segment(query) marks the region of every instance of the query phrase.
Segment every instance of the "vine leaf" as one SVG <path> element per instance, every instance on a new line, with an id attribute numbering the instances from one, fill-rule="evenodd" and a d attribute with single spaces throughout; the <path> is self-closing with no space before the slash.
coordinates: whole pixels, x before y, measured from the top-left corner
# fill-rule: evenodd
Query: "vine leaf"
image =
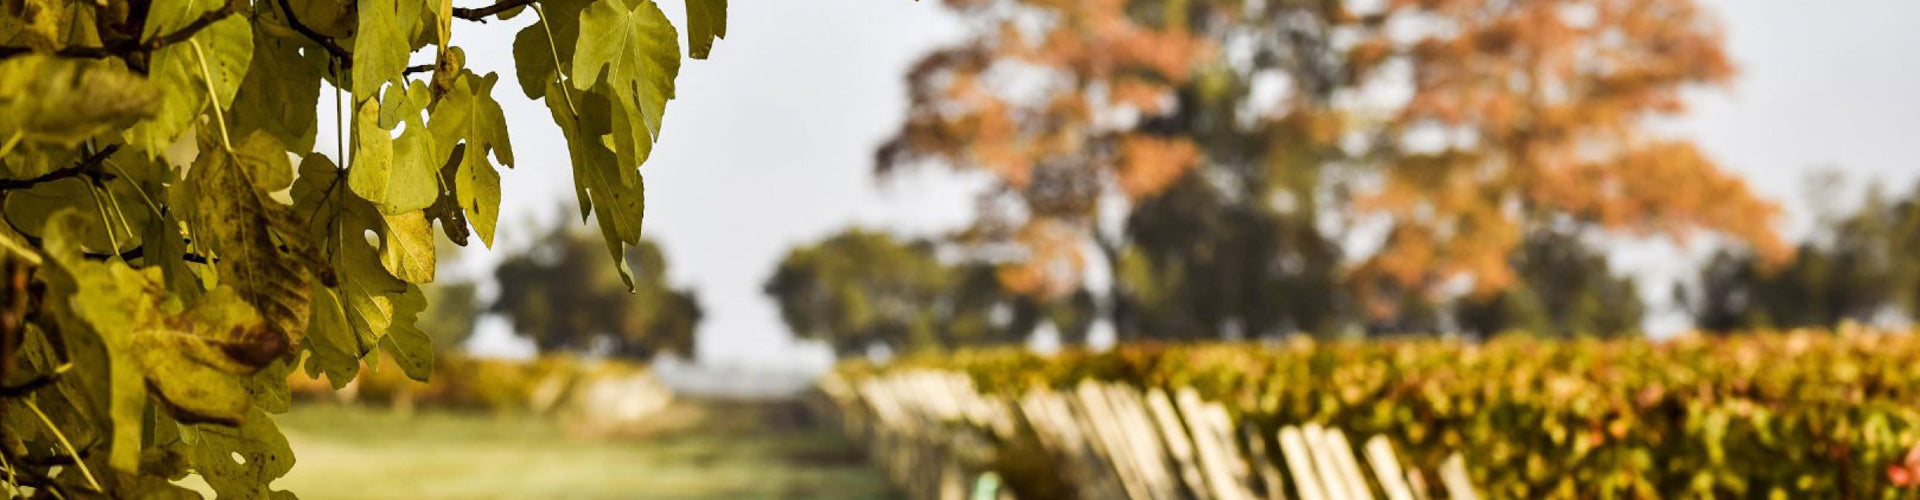
<path id="1" fill-rule="evenodd" d="M 556 80 L 548 89 L 547 105 L 567 140 L 582 217 L 595 213 L 602 233 L 622 280 L 631 291 L 634 287 L 631 271 L 624 257 L 624 246 L 639 244 L 641 221 L 644 215 L 644 187 L 636 173 L 632 184 L 624 182 L 620 171 L 627 168 L 620 165 L 615 155 L 599 139 L 607 128 L 604 117 L 589 114 L 574 115 L 563 100 L 553 96 L 566 91 Z M 592 99 L 583 99 L 583 110 L 606 109 Z"/>
<path id="2" fill-rule="evenodd" d="M 330 300 L 315 302 L 333 302 L 330 308 L 339 311 L 321 311 L 332 317 L 326 318 L 325 331 L 315 331 L 313 362 L 320 363 L 309 367 L 309 373 L 325 372 L 336 387 L 343 386 L 357 371 L 359 360 L 377 346 L 382 337 L 391 331 L 396 323 L 411 323 L 410 310 L 414 313 L 424 308 L 424 300 L 415 287 L 390 275 L 379 265 L 373 248 L 357 237 L 343 243 L 343 251 L 336 270 L 341 277 L 341 286 L 322 295 Z M 407 298 L 410 293 L 417 298 Z"/>
<path id="3" fill-rule="evenodd" d="M 125 70 L 102 62 L 55 58 L 34 53 L 0 61 L 0 96 L 33 96 L 25 99 L 0 98 L 0 142 L 17 134 L 28 143 L 45 143 L 65 147 L 72 147 L 87 139 L 123 128 L 153 115 L 161 97 L 156 88 L 146 80 Z M 22 179 L 45 172 L 35 171 L 14 173 Z"/>
<path id="4" fill-rule="evenodd" d="M 396 87 L 396 91 L 390 91 L 385 102 L 369 100 L 359 105 L 354 117 L 355 141 L 353 164 L 348 176 L 347 185 L 355 194 L 377 206 L 382 214 L 397 214 L 420 210 L 432 205 L 439 193 L 435 162 L 431 161 L 433 146 L 430 132 L 423 126 L 415 125 L 419 120 L 416 107 L 409 118 L 398 112 L 383 112 L 383 106 L 398 109 L 413 107 L 413 99 Z M 391 120 L 406 121 L 408 125 L 396 141 L 381 124 Z"/>
<path id="5" fill-rule="evenodd" d="M 726 35 L 726 18 L 727 0 L 686 0 L 685 4 L 687 19 L 690 57 L 697 59 L 708 59 L 715 38 L 723 39 Z"/>
<path id="6" fill-rule="evenodd" d="M 401 78 L 413 46 L 411 39 L 412 30 L 424 11 L 424 3 L 419 0 L 365 0 L 358 3 L 358 27 L 352 48 L 352 91 L 357 102 L 373 99 L 383 84 Z"/>
<path id="7" fill-rule="evenodd" d="M 132 208 L 141 203 L 139 195 L 130 183 L 117 181 L 106 183 L 103 190 L 95 191 L 84 178 L 75 177 L 36 185 L 29 189 L 8 192 L 0 206 L 7 220 L 18 226 L 24 236 L 43 237 L 52 216 L 67 209 L 79 210 L 87 219 L 102 221 L 99 208 L 94 202 L 96 195 L 109 207 L 116 203 L 125 208 Z M 141 235 L 129 235 L 116 219 L 109 218 L 109 223 L 88 225 L 80 236 L 83 246 L 98 253 L 112 250 L 116 253 L 140 246 Z M 119 212 L 132 227 L 146 227 L 152 219 L 151 211 L 130 209 Z M 115 250 L 111 244 L 117 240 L 121 247 Z"/>
<path id="8" fill-rule="evenodd" d="M 147 402 L 142 373 L 136 369 L 140 364 L 131 345 L 131 331 L 135 325 L 158 323 L 159 317 L 156 302 L 145 289 L 148 279 L 121 262 L 103 263 L 85 260 L 80 239 L 87 227 L 98 222 L 85 218 L 78 210 L 68 209 L 55 214 L 48 222 L 45 249 L 51 265 L 42 267 L 41 278 L 46 281 L 50 308 L 59 320 L 61 330 L 76 334 L 67 343 L 82 345 L 97 343 L 98 349 L 68 349 L 77 357 L 93 352 L 103 353 L 106 360 L 93 359 L 91 368 L 104 372 L 107 414 L 111 422 L 108 461 L 112 468 L 130 472 L 139 468 L 142 421 Z"/>
<path id="9" fill-rule="evenodd" d="M 677 31 L 655 3 L 650 0 L 602 0 L 581 12 L 579 37 L 576 43 L 571 79 L 575 89 L 609 93 L 619 112 L 613 120 L 616 150 L 620 163 L 629 168 L 636 168 L 645 162 L 658 135 L 666 102 L 675 96 L 674 83 L 681 62 Z"/>
<path id="10" fill-rule="evenodd" d="M 347 319 L 344 304 L 334 288 L 316 287 L 313 296 L 310 333 L 307 338 L 307 347 L 312 352 L 305 365 L 307 375 L 317 377 L 323 373 L 335 389 L 343 388 L 357 374 L 362 353 L 357 347 L 358 341 Z"/>
<path id="11" fill-rule="evenodd" d="M 176 204 L 166 213 L 156 216 L 145 226 L 140 237 L 144 262 L 162 270 L 169 291 L 184 300 L 197 300 L 203 292 L 203 286 L 185 258 L 188 253 L 181 216 L 192 211 L 195 204 Z M 145 193 L 158 193 L 185 192 L 189 189 L 167 190 L 162 185 L 177 183 L 177 176 L 173 169 L 145 159 L 136 159 L 149 164 L 158 175 L 153 179 L 140 181 L 137 187 Z M 136 205 L 143 203 L 145 199 L 129 199 L 128 203 Z M 150 215 L 151 208 L 139 212 Z"/>
<path id="12" fill-rule="evenodd" d="M 270 413 L 284 413 L 291 408 L 291 394 L 288 378 L 293 371 L 295 360 L 289 359 L 279 359 L 258 371 L 243 381 L 243 385 L 254 406 Z M 321 286 L 316 289 L 325 290 Z"/>
<path id="13" fill-rule="evenodd" d="M 423 211 L 429 221 L 437 221 L 448 240 L 459 246 L 466 246 L 472 232 L 466 215 L 458 200 L 458 193 L 454 191 L 457 184 L 455 177 L 458 173 L 466 145 L 458 142 L 449 153 L 447 162 L 439 168 L 440 193 L 434 204 Z"/>
<path id="14" fill-rule="evenodd" d="M 224 286 L 209 292 L 192 310 L 158 325 L 146 325 L 137 330 L 129 343 L 146 374 L 146 384 L 174 409 L 173 415 L 180 420 L 190 422 L 216 422 L 228 425 L 238 425 L 252 402 L 238 375 L 249 375 L 258 369 L 257 359 L 235 359 L 250 355 L 251 340 L 267 327 L 256 310 L 241 299 L 231 288 Z"/>
<path id="15" fill-rule="evenodd" d="M 0 25 L 5 27 L 7 38 L 25 42 L 26 46 L 40 52 L 50 52 L 72 42 L 71 37 L 96 34 L 86 30 L 73 30 L 69 23 L 79 12 L 93 10 L 82 8 L 80 4 L 54 0 L 26 0 L 7 3 L 5 8 L 0 8 Z"/>
<path id="16" fill-rule="evenodd" d="M 252 66 L 236 94 L 228 118 L 229 131 L 238 136 L 244 136 L 254 130 L 264 130 L 274 135 L 291 151 L 312 151 L 319 127 L 316 111 L 325 64 L 324 52 L 298 41 L 273 35 L 265 24 L 255 26 Z M 308 47 L 310 56 L 300 54 L 303 46 Z"/>
<path id="17" fill-rule="evenodd" d="M 183 28 L 202 15 L 223 7 L 224 3 L 218 0 L 153 0 L 148 7 L 145 25 L 142 30 L 141 39 L 150 39 L 160 34 L 175 32 Z"/>
<path id="18" fill-rule="evenodd" d="M 109 465 L 128 472 L 139 468 L 147 395 L 150 389 L 175 418 L 185 421 L 239 425 L 251 402 L 241 380 L 258 371 L 263 356 L 255 348 L 268 326 L 260 314 L 230 287 L 219 287 L 183 311 L 179 300 L 166 292 L 160 268 L 133 269 L 123 261 L 94 262 L 83 257 L 78 237 L 87 225 L 97 224 L 74 209 L 58 213 L 50 222 L 47 247 L 53 263 L 45 274 L 56 315 L 63 317 L 63 330 L 91 333 L 110 362 L 97 366 L 106 370 L 108 418 L 113 422 Z M 264 356 L 268 362 L 278 356 L 277 350 Z"/>
<path id="19" fill-rule="evenodd" d="M 588 0 L 547 0 L 539 3 L 545 14 L 541 20 L 522 30 L 516 35 L 512 49 L 517 78 L 523 91 L 529 99 L 539 99 L 546 95 L 547 83 L 555 81 L 565 72 L 563 67 L 556 65 L 556 57 L 563 66 L 574 60 L 575 47 L 580 34 L 580 14 L 592 2 Z"/>
<path id="20" fill-rule="evenodd" d="M 200 238 L 194 243 L 218 257 L 216 267 L 221 285 L 233 287 L 238 296 L 258 309 L 268 324 L 267 334 L 250 342 L 262 366 L 275 355 L 288 354 L 302 341 L 308 324 L 311 270 L 319 265 L 317 254 L 307 232 L 303 230 L 291 207 L 272 199 L 269 194 L 288 188 L 294 175 L 285 150 L 272 135 L 256 131 L 243 139 L 232 154 L 202 153 L 184 181 L 198 198 L 188 221 Z"/>
<path id="21" fill-rule="evenodd" d="M 490 248 L 495 233 L 501 194 L 499 173 L 488 161 L 489 151 L 504 166 L 512 167 L 513 159 L 506 120 L 501 107 L 492 97 L 492 89 L 498 81 L 497 74 L 489 73 L 483 77 L 464 70 L 450 90 L 434 107 L 430 124 L 437 145 L 445 149 L 453 148 L 442 158 L 458 152 L 458 165 L 454 171 L 452 191 L 459 207 L 485 244 Z M 454 148 L 456 141 L 465 143 L 465 148 Z"/>
<path id="22" fill-rule="evenodd" d="M 339 182 L 339 172 L 324 156 L 310 155 L 302 163 L 300 177 L 291 191 L 298 207 L 314 211 L 311 233 L 327 241 L 333 251 L 330 270 L 337 280 L 337 286 L 318 286 L 315 290 L 310 332 L 306 344 L 313 352 L 305 367 L 306 373 L 316 376 L 324 373 L 336 388 L 342 387 L 357 374 L 361 359 L 378 346 L 385 336 L 412 326 L 419 312 L 425 309 L 425 295 L 415 286 L 394 276 L 381 263 L 380 251 L 365 236 L 386 231 L 386 220 L 371 203 L 357 197 L 329 194 L 326 188 Z"/>
<path id="23" fill-rule="evenodd" d="M 432 372 L 434 364 L 434 352 L 431 337 L 410 321 L 402 323 L 397 323 L 381 341 L 380 345 L 385 352 L 394 359 L 405 375 L 414 380 L 426 382 Z M 424 294 L 418 296 L 424 299 Z"/>
<path id="24" fill-rule="evenodd" d="M 150 77 L 161 93 L 158 106 L 152 118 L 135 124 L 124 133 L 127 142 L 151 156 L 156 156 L 165 150 L 195 121 L 210 98 L 213 106 L 224 110 L 231 105 L 249 67 L 253 53 L 252 29 L 245 16 L 229 16 L 202 29 L 186 42 L 165 45 L 153 53 Z"/>
<path id="25" fill-rule="evenodd" d="M 284 498 L 292 496 L 282 492 L 270 490 L 270 483 L 290 471 L 295 459 L 289 443 L 266 413 L 258 408 L 248 411 L 237 427 L 201 425 L 183 427 L 182 433 L 188 437 L 185 455 L 193 467 L 222 498 Z"/>
<path id="26" fill-rule="evenodd" d="M 431 223 L 422 210 L 400 214 L 383 216 L 383 237 L 380 249 L 380 261 L 382 266 L 395 277 L 411 283 L 427 283 L 433 280 L 435 273 L 435 250 Z"/>

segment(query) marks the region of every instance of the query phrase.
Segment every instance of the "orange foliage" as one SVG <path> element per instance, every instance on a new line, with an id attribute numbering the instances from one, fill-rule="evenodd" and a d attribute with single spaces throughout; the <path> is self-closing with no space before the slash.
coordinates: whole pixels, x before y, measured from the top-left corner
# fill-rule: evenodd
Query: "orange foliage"
<path id="1" fill-rule="evenodd" d="M 1413 65 L 1413 97 L 1385 126 L 1396 134 L 1438 130 L 1455 139 L 1436 152 L 1388 146 L 1383 188 L 1362 197 L 1362 208 L 1392 215 L 1397 226 L 1387 248 L 1356 270 L 1360 283 L 1383 278 L 1402 290 L 1432 287 L 1455 277 L 1473 278 L 1475 293 L 1488 294 L 1508 286 L 1514 280 L 1506 260 L 1527 231 L 1561 214 L 1603 229 L 1667 235 L 1679 239 L 1697 230 L 1716 230 L 1743 240 L 1772 262 L 1783 262 L 1792 252 L 1771 228 L 1780 208 L 1750 192 L 1740 179 L 1724 172 L 1689 143 L 1659 140 L 1643 129 L 1651 119 L 1685 111 L 1680 93 L 1689 86 L 1722 84 L 1734 74 L 1718 30 L 1691 0 L 1611 0 L 1512 2 L 1488 0 L 1397 0 L 1383 16 L 1421 17 L 1444 26 L 1411 43 L 1397 43 L 1385 29 L 1376 29 L 1350 52 L 1354 73 L 1363 77 L 1397 55 Z"/>
<path id="2" fill-rule="evenodd" d="M 1162 191 L 1194 167 L 1201 160 L 1201 154 L 1192 140 L 1184 138 L 1162 138 L 1138 134 L 1133 134 L 1120 138 L 1120 164 L 1118 172 L 1118 182 L 1121 188 L 1130 199 L 1138 199 Z"/>
<path id="3" fill-rule="evenodd" d="M 1127 125 L 1113 123 L 1112 117 L 1130 111 L 1146 117 L 1166 113 L 1176 87 L 1188 81 L 1196 64 L 1213 59 L 1213 43 L 1187 31 L 1182 1 L 1169 2 L 1169 19 L 1155 27 L 1129 16 L 1127 0 L 947 0 L 946 5 L 979 25 L 996 26 L 964 44 L 926 56 L 908 76 L 912 101 L 907 122 L 878 155 L 879 170 L 884 173 L 899 166 L 926 161 L 994 173 L 1003 189 L 1027 200 L 1031 220 L 1007 241 L 1029 249 L 1030 259 L 1001 274 L 1012 287 L 1045 296 L 1070 293 L 1079 282 L 1079 253 L 1098 207 L 1079 186 L 1110 186 L 1135 199 L 1159 191 L 1202 160 L 1200 151 L 1191 141 L 1132 138 Z M 1049 180 L 1062 186 L 1036 186 L 1036 169 L 1049 165 Z M 1046 14 L 1038 30 L 1022 29 L 1015 19 L 1032 19 Z M 1072 252 L 1073 266 L 1055 265 L 1063 252 Z"/>
<path id="4" fill-rule="evenodd" d="M 1491 295 L 1516 282 L 1508 259 L 1530 233 L 1569 221 L 1597 230 L 1685 238 L 1699 231 L 1737 237 L 1774 263 L 1792 254 L 1772 228 L 1781 211 L 1689 144 L 1648 132 L 1647 123 L 1685 111 L 1684 89 L 1723 84 L 1734 75 L 1718 28 L 1693 0 L 1390 0 L 1379 12 L 1354 14 L 1341 3 L 1261 3 L 1203 0 L 946 0 L 947 6 L 985 29 L 966 43 L 930 54 L 909 74 L 912 102 L 908 120 L 879 154 L 880 171 L 923 161 L 991 172 L 1027 204 L 1026 220 L 998 221 L 1007 228 L 1049 219 L 1077 229 L 1066 234 L 1094 238 L 1098 190 L 1116 190 L 1132 201 L 1151 196 L 1207 161 L 1210 138 L 1192 122 L 1167 120 L 1140 131 L 1142 121 L 1177 115 L 1195 92 L 1248 92 L 1198 76 L 1203 69 L 1235 72 L 1218 47 L 1232 34 L 1261 33 L 1265 43 L 1285 45 L 1253 64 L 1287 73 L 1292 90 L 1273 114 L 1258 116 L 1269 136 L 1266 155 L 1276 177 L 1307 179 L 1302 195 L 1320 196 L 1313 172 L 1334 165 L 1379 174 L 1329 198 L 1347 216 L 1385 215 L 1393 223 L 1384 249 L 1356 264 L 1352 278 L 1373 311 L 1393 293 L 1428 293 L 1464 280 L 1474 294 Z M 1409 100 L 1378 113 L 1342 99 L 1383 81 L 1412 90 Z M 999 230 L 999 241 L 1031 247 L 1034 241 Z M 1382 70 L 1390 65 L 1411 68 L 1410 80 L 1396 81 L 1404 73 Z M 1032 265 L 1031 273 L 1074 267 Z M 1372 138 L 1356 149 L 1350 139 Z"/>
<path id="5" fill-rule="evenodd" d="M 1072 293 L 1079 285 L 1078 277 L 1085 264 L 1085 257 L 1079 248 L 1082 241 L 1077 230 L 1059 222 L 1044 219 L 1032 221 L 1017 232 L 1014 239 L 1030 252 L 1026 259 L 1001 266 L 996 272 L 998 279 L 1009 291 L 1035 297 L 1059 297 Z"/>

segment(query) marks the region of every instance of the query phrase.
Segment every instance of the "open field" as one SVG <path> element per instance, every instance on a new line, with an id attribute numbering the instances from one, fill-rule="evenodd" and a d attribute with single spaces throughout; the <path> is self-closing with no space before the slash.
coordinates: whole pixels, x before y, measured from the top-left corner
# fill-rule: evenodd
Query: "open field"
<path id="1" fill-rule="evenodd" d="M 894 499 L 884 480 L 835 429 L 822 422 L 811 421 L 798 403 L 682 401 L 659 416 L 659 424 L 630 437 L 590 438 L 571 436 L 553 420 L 525 415 L 495 415 L 425 410 L 406 418 L 383 408 L 308 404 L 276 418 L 292 444 L 299 461 L 292 473 L 274 484 L 310 499 L 351 498 L 568 498 L 727 499 Z"/>

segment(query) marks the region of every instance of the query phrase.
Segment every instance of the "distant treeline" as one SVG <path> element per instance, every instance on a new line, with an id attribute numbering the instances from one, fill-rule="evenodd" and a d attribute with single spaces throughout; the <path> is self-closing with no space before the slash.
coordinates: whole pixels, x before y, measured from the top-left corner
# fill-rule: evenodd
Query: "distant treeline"
<path id="1" fill-rule="evenodd" d="M 1069 344 L 1083 341 L 1095 320 L 1112 320 L 1120 340 L 1206 340 L 1271 337 L 1299 333 L 1324 337 L 1449 333 L 1485 336 L 1513 332 L 1552 337 L 1637 335 L 1646 309 L 1633 278 L 1610 268 L 1599 247 L 1573 234 L 1545 231 L 1531 236 L 1507 258 L 1518 278 L 1514 285 L 1489 294 L 1402 294 L 1391 315 L 1375 316 L 1359 305 L 1351 262 L 1336 244 L 1278 214 L 1228 207 L 1206 183 L 1190 178 L 1136 208 L 1125 225 L 1131 244 L 1120 253 L 1111 300 L 1084 286 L 1051 300 L 1008 286 L 1011 271 L 990 261 L 955 256 L 964 245 L 942 240 L 903 240 L 878 231 L 853 229 L 789 252 L 764 288 L 779 304 L 783 319 L 799 336 L 827 341 L 843 353 L 858 354 L 877 344 L 901 352 L 937 347 L 1018 343 L 1049 324 Z M 1828 326 L 1847 321 L 1899 325 L 1913 320 L 1920 305 L 1920 231 L 1920 199 L 1874 193 L 1854 212 L 1827 218 L 1787 262 L 1773 265 L 1740 248 L 1724 248 L 1712 254 L 1695 276 L 1682 277 L 1671 298 L 1701 329 L 1712 332 Z"/>
<path id="2" fill-rule="evenodd" d="M 1627 0 L 1603 3 L 1490 1 L 1398 2 L 1363 8 L 1347 2 L 1301 2 L 964 0 L 944 3 L 974 31 L 962 41 L 931 51 L 907 73 L 910 107 L 895 136 L 876 151 L 876 175 L 936 167 L 988 175 L 972 225 L 922 241 L 896 241 L 878 232 L 852 231 L 793 251 L 766 285 L 793 330 L 846 351 L 1018 341 L 1047 324 L 1075 343 L 1103 317 L 1121 340 L 1263 337 L 1303 332 L 1323 336 L 1525 331 L 1550 337 L 1634 333 L 1647 309 L 1632 281 L 1607 267 L 1608 242 L 1625 236 L 1723 247 L 1698 284 L 1677 297 L 1703 327 L 1719 330 L 1825 324 L 1844 318 L 1892 320 L 1912 314 L 1911 202 L 1877 200 L 1797 249 L 1777 232 L 1782 210 L 1687 140 L 1647 126 L 1685 113 L 1685 90 L 1724 86 L 1736 77 L 1713 14 L 1690 0 Z"/>

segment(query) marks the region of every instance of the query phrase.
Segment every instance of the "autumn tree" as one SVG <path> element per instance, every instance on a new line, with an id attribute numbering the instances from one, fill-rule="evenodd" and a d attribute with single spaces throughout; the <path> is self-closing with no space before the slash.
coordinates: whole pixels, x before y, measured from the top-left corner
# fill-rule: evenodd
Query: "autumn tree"
<path id="1" fill-rule="evenodd" d="M 998 181 L 978 223 L 963 236 L 971 245 L 1011 247 L 1012 255 L 997 257 L 1005 285 L 1041 300 L 1065 299 L 1080 289 L 1079 272 L 1087 263 L 1082 248 L 1092 242 L 1112 257 L 1119 253 L 1118 237 L 1098 228 L 1103 199 L 1118 196 L 1136 198 L 1160 190 L 1198 162 L 1199 150 L 1189 138 L 1147 132 L 1140 123 L 1172 108 L 1170 89 L 1191 80 L 1194 65 L 1212 53 L 1212 44 L 1188 30 L 1184 2 L 1141 2 L 1137 7 L 1121 1 L 947 0 L 947 6 L 982 30 L 965 42 L 938 50 L 919 61 L 907 77 L 913 106 L 899 132 L 878 154 L 878 170 L 883 173 L 925 163 L 992 172 Z M 1021 20 L 1045 17 L 1040 30 L 1024 29 Z M 1151 11 L 1152 22 L 1130 15 L 1129 10 Z"/>
<path id="2" fill-rule="evenodd" d="M 1379 12 L 1356 16 L 1366 35 L 1346 53 L 1352 86 L 1400 84 L 1413 91 L 1406 103 L 1380 110 L 1384 118 L 1356 128 L 1372 141 L 1365 157 L 1377 174 L 1377 186 L 1356 196 L 1357 210 L 1391 217 L 1384 248 L 1358 265 L 1354 280 L 1373 317 L 1391 316 L 1395 293 L 1433 294 L 1450 282 L 1465 280 L 1473 298 L 1487 298 L 1521 281 L 1509 258 L 1532 235 L 1569 221 L 1582 232 L 1607 231 L 1686 238 L 1704 230 L 1728 235 L 1747 244 L 1765 263 L 1783 263 L 1793 252 L 1773 231 L 1779 207 L 1753 194 L 1739 178 L 1726 172 L 1690 142 L 1662 136 L 1648 129 L 1649 122 L 1684 112 L 1683 90 L 1726 83 L 1734 74 L 1713 18 L 1692 1 L 1624 0 L 1508 2 L 1485 0 L 1396 0 Z"/>
<path id="3" fill-rule="evenodd" d="M 664 352 L 692 357 L 697 326 L 704 314 L 692 290 L 672 287 L 667 280 L 668 263 L 658 245 L 643 238 L 639 244 L 626 249 L 622 265 L 633 270 L 633 279 L 623 284 L 611 263 L 597 257 L 602 245 L 590 234 L 566 228 L 555 228 L 532 247 L 503 260 L 494 271 L 501 291 L 489 310 L 507 316 L 517 331 L 526 336 L 542 351 L 600 352 L 644 361 Z"/>
<path id="4" fill-rule="evenodd" d="M 298 367 L 342 385 L 353 379 L 367 356 L 390 355 L 410 378 L 425 379 L 432 368 L 432 340 L 415 325 L 426 304 L 421 287 L 436 277 L 435 228 L 456 244 L 493 242 L 501 197 L 498 168 L 515 166 L 507 123 L 493 91 L 500 77 L 467 68 L 468 57 L 511 57 L 526 97 L 544 100 L 565 135 L 583 218 L 595 218 L 616 261 L 639 240 L 643 193 L 639 168 L 656 137 L 682 60 L 680 34 L 652 0 L 509 0 L 474 8 L 414 0 L 136 1 L 19 0 L 0 3 L 0 194 L 4 207 L 0 257 L 0 457 L 8 495 L 63 498 L 196 496 L 172 482 L 194 473 L 225 498 L 291 497 L 270 485 L 294 464 L 291 452 L 268 414 L 287 410 L 287 374 Z M 520 15 L 539 19 L 518 33 L 513 54 L 468 54 L 457 45 L 471 25 Z M 703 59 L 724 30 L 725 0 L 687 0 L 688 54 Z M 352 110 L 331 124 L 315 118 L 322 103 Z M 314 148 L 323 134 L 340 146 L 333 152 Z M 535 159 L 533 168 L 568 168 Z"/>
<path id="5" fill-rule="evenodd" d="M 1264 2 L 1049 0 L 949 0 L 948 5 L 978 28 L 975 39 L 932 53 L 908 74 L 913 105 L 899 135 L 878 154 L 881 172 L 924 162 L 992 172 L 1002 181 L 962 240 L 1017 248 L 985 257 L 1008 265 L 1005 279 L 1012 287 L 1058 298 L 1076 289 L 1090 242 L 1119 276 L 1139 233 L 1105 227 L 1190 175 L 1200 177 L 1241 213 L 1269 218 L 1288 244 L 1269 249 L 1277 254 L 1323 255 L 1322 241 L 1354 241 L 1358 228 L 1383 227 L 1378 251 L 1321 259 L 1316 265 L 1335 265 L 1365 323 L 1399 322 L 1397 314 L 1425 314 L 1442 326 L 1458 300 L 1481 304 L 1521 283 L 1514 264 L 1528 238 L 1557 233 L 1564 220 L 1579 234 L 1618 233 L 1686 238 L 1708 232 L 1730 235 L 1774 263 L 1792 253 L 1772 231 L 1778 207 L 1757 197 L 1690 144 L 1649 131 L 1647 123 L 1683 112 L 1682 90 L 1725 83 L 1733 74 L 1710 16 L 1688 1 L 1576 0 L 1527 2 L 1395 0 L 1362 12 L 1343 2 L 1297 1 Z M 1139 286 L 1117 279 L 1107 306 L 1124 339 L 1143 334 L 1128 329 Z M 1271 324 L 1251 307 L 1194 328 Z M 1213 259 L 1203 251 L 1224 240 L 1162 255 L 1162 267 L 1183 265 L 1169 259 Z M 1429 304 L 1424 313 L 1401 308 L 1408 304 Z"/>

